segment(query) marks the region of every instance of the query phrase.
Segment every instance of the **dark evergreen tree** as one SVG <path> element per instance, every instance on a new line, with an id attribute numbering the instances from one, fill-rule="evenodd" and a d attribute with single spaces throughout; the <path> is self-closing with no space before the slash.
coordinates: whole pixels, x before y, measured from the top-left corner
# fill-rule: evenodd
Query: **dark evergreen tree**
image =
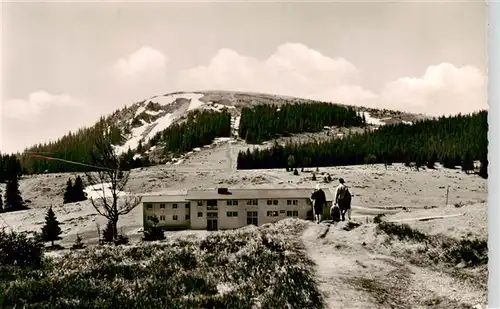
<path id="1" fill-rule="evenodd" d="M 17 177 L 13 177 L 7 184 L 5 194 L 5 202 L 4 211 L 7 212 L 23 210 L 28 209 L 24 204 L 21 194 L 19 190 L 19 185 Z"/>
<path id="2" fill-rule="evenodd" d="M 68 178 L 65 191 L 63 197 L 63 204 L 70 203 L 71 203 L 74 201 L 73 190 L 73 185 L 71 179 L 72 178 Z"/>
<path id="3" fill-rule="evenodd" d="M 462 170 L 463 171 L 468 174 L 469 172 L 474 170 L 474 163 L 470 154 L 467 152 L 464 156 L 462 160 L 461 168 Z"/>
<path id="4" fill-rule="evenodd" d="M 47 241 L 51 241 L 51 245 L 54 246 L 54 241 L 62 238 L 59 236 L 62 232 L 62 231 L 59 225 L 60 224 L 57 220 L 55 214 L 52 209 L 52 207 L 50 207 L 45 218 L 46 221 L 45 224 L 42 228 L 42 239 L 47 242 Z"/>
<path id="5" fill-rule="evenodd" d="M 2 191 L 0 191 L 0 213 L 3 212 L 3 202 Z"/>
<path id="6" fill-rule="evenodd" d="M 23 170 L 20 162 L 17 155 L 4 155 L 0 153 L 0 183 L 6 182 L 14 177 L 18 177 L 21 176 Z"/>
<path id="7" fill-rule="evenodd" d="M 80 176 L 77 176 L 75 180 L 75 182 L 73 186 L 73 192 L 72 194 L 73 198 L 73 202 L 77 202 L 87 200 L 86 194 L 84 190 L 85 188 L 82 180 Z"/>

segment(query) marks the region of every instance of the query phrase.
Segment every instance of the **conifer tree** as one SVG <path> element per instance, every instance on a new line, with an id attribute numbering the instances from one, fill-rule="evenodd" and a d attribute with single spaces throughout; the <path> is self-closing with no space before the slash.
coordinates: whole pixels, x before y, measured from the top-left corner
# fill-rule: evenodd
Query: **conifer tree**
<path id="1" fill-rule="evenodd" d="M 84 190 L 85 189 L 83 183 L 83 182 L 80 176 L 77 176 L 75 180 L 75 182 L 73 186 L 73 195 L 72 193 L 73 201 L 76 202 L 83 201 L 87 199 L 86 194 Z"/>
<path id="2" fill-rule="evenodd" d="M 42 239 L 45 241 L 51 241 L 52 246 L 54 246 L 54 241 L 57 240 L 61 239 L 59 235 L 63 232 L 59 226 L 60 223 L 57 220 L 55 214 L 52 209 L 52 207 L 50 207 L 45 218 L 46 221 L 44 226 L 42 228 Z"/>
<path id="3" fill-rule="evenodd" d="M 63 204 L 69 203 L 71 203 L 74 201 L 73 190 L 73 185 L 70 177 L 68 179 L 65 192 L 64 191 Z"/>
<path id="4" fill-rule="evenodd" d="M 14 177 L 10 179 L 10 180 L 7 184 L 6 188 L 5 197 L 5 210 L 6 212 L 22 210 L 27 209 L 27 208 L 24 204 L 21 194 L 19 190 L 19 185 L 17 177 Z"/>
<path id="5" fill-rule="evenodd" d="M 2 197 L 2 193 L 0 190 L 0 213 L 3 212 L 3 202 Z"/>

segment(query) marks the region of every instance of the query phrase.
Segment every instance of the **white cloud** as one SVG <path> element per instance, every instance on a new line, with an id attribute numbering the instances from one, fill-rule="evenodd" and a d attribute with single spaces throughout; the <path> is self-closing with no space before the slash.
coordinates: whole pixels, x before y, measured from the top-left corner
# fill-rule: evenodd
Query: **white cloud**
<path id="1" fill-rule="evenodd" d="M 278 47 L 274 53 L 267 59 L 263 61 L 254 58 L 241 55 L 230 49 L 220 49 L 207 66 L 200 66 L 180 72 L 177 82 L 177 88 L 198 90 L 205 89 L 216 89 L 250 91 L 284 94 L 308 98 L 317 97 L 325 98 L 327 93 L 330 100 L 337 101 L 346 100 L 355 101 L 371 94 L 367 91 L 361 90 L 355 83 L 360 74 L 353 64 L 342 58 L 330 58 L 323 55 L 319 52 L 297 43 L 287 43 Z M 346 89 L 354 89 L 354 91 L 346 91 Z"/>
<path id="2" fill-rule="evenodd" d="M 125 58 L 119 59 L 114 65 L 114 70 L 118 78 L 122 78 L 137 77 L 143 74 L 159 73 L 164 76 L 165 72 L 165 68 L 168 61 L 167 57 L 159 51 L 149 46 L 144 46 L 139 49 Z"/>
<path id="3" fill-rule="evenodd" d="M 51 108 L 64 107 L 76 107 L 83 106 L 84 103 L 71 97 L 67 94 L 56 94 L 58 95 L 51 94 L 45 91 L 37 91 L 29 95 L 27 99 L 14 99 L 8 100 L 2 103 L 2 108 L 0 111 L 0 117 L 25 120 L 30 119 L 37 116 Z"/>
<path id="4" fill-rule="evenodd" d="M 167 85 L 167 66 L 169 59 L 161 52 L 149 46 L 144 46 L 127 56 L 119 59 L 109 68 L 103 78 L 103 94 L 107 99 L 111 99 L 119 101 L 119 107 L 137 100 L 145 99 L 154 95 L 164 92 Z"/>
<path id="5" fill-rule="evenodd" d="M 440 63 L 442 64 L 428 67 L 424 75 L 420 77 L 406 77 L 387 83 L 377 100 L 385 107 L 393 108 L 418 113 L 420 112 L 432 115 L 444 115 L 460 113 L 468 113 L 488 108 L 487 99 L 487 78 L 477 69 L 471 66 L 465 66 L 458 68 L 451 64 L 447 63 Z"/>
<path id="6" fill-rule="evenodd" d="M 379 93 L 365 89 L 360 82 L 361 72 L 348 60 L 341 58 L 330 58 L 302 44 L 287 43 L 278 47 L 274 53 L 264 60 L 241 55 L 230 49 L 220 49 L 207 65 L 193 68 L 180 72 L 176 82 L 178 90 L 209 90 L 213 89 L 251 91 L 286 95 L 356 105 L 395 109 L 432 115 L 456 113 L 466 113 L 481 109 L 487 108 L 486 79 L 475 67 L 467 66 L 458 68 L 449 63 L 444 63 L 428 67 L 424 75 L 420 77 L 403 77 L 387 83 Z"/>

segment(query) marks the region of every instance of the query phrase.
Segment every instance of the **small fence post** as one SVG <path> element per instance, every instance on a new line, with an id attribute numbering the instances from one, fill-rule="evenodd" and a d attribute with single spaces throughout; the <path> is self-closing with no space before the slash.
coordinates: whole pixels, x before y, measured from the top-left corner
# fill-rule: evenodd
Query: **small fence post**
<path id="1" fill-rule="evenodd" d="M 448 184 L 446 194 L 446 200 L 445 207 L 448 205 L 449 191 L 450 186 Z"/>

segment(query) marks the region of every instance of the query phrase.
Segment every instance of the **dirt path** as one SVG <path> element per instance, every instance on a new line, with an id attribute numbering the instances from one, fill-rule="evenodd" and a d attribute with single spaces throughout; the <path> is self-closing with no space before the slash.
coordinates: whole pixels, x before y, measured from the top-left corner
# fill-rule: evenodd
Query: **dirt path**
<path id="1" fill-rule="evenodd" d="M 326 308 L 344 308 L 348 309 L 367 308 L 469 308 L 485 300 L 485 291 L 480 291 L 465 284 L 443 273 L 428 269 L 415 266 L 389 255 L 376 250 L 371 245 L 377 242 L 373 224 L 362 225 L 350 231 L 343 230 L 344 222 L 337 225 L 317 224 L 311 223 L 308 229 L 304 232 L 302 239 L 309 255 L 317 265 L 317 277 L 321 291 L 325 297 Z"/>

